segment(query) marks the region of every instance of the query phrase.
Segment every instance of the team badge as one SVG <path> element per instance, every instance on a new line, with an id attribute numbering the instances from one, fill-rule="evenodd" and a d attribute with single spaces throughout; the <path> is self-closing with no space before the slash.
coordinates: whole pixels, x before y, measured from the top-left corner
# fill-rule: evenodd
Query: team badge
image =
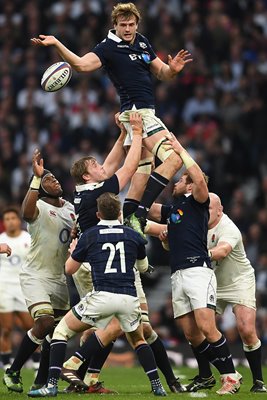
<path id="1" fill-rule="evenodd" d="M 215 241 L 215 234 L 213 234 L 211 240 L 213 244 Z"/>
<path id="2" fill-rule="evenodd" d="M 55 211 L 51 210 L 49 212 L 50 217 L 51 216 L 52 216 L 56 217 L 57 215 Z"/>
<path id="3" fill-rule="evenodd" d="M 142 42 L 139 43 L 139 44 L 141 48 L 146 49 L 144 48 L 148 48 L 147 47 L 146 43 Z"/>

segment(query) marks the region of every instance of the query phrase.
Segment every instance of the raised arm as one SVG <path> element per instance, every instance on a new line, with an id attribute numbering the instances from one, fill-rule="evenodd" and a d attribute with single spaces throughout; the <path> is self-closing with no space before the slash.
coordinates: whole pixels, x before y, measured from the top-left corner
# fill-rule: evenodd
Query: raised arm
<path id="1" fill-rule="evenodd" d="M 119 121 L 119 117 L 120 113 L 115 114 L 115 121 L 118 126 L 121 130 L 120 135 L 109 154 L 104 162 L 103 166 L 105 170 L 109 177 L 111 177 L 118 169 L 124 159 L 126 154 L 124 146 L 123 146 L 126 134 L 126 130 L 123 124 Z"/>
<path id="2" fill-rule="evenodd" d="M 161 221 L 161 214 L 162 204 L 157 203 L 153 203 L 149 211 L 148 216 L 150 218 L 154 221 L 159 222 Z"/>
<path id="3" fill-rule="evenodd" d="M 30 187 L 23 201 L 22 206 L 22 216 L 24 220 L 28 222 L 32 222 L 38 217 L 39 211 L 36 205 L 38 198 L 39 193 L 39 189 L 41 182 L 41 177 L 44 171 L 43 160 L 38 149 L 36 149 L 33 154 L 32 161 L 33 172 L 34 176 L 30 184 Z"/>
<path id="4" fill-rule="evenodd" d="M 180 156 L 189 175 L 193 182 L 192 187 L 192 194 L 195 200 L 199 202 L 199 203 L 203 203 L 207 200 L 209 196 L 207 184 L 202 171 L 198 165 L 189 154 L 183 147 L 174 135 L 171 133 L 166 136 L 168 140 L 166 143 L 166 147 L 171 148 Z"/>
<path id="5" fill-rule="evenodd" d="M 134 174 L 138 166 L 140 160 L 142 144 L 142 131 L 143 127 L 141 115 L 136 112 L 132 112 L 130 115 L 130 123 L 132 128 L 133 134 L 133 138 L 131 146 L 124 163 L 122 167 L 116 172 L 118 179 L 120 188 L 120 192 L 124 188 Z"/>
<path id="6" fill-rule="evenodd" d="M 192 62 L 191 54 L 187 51 L 183 49 L 182 48 L 173 59 L 170 54 L 169 56 L 168 54 L 168 64 L 165 63 L 159 58 L 158 57 L 152 61 L 150 65 L 150 69 L 152 73 L 157 79 L 162 80 L 170 80 L 174 78 L 184 67 L 186 64 Z"/>
<path id="7" fill-rule="evenodd" d="M 65 46 L 59 40 L 53 36 L 39 35 L 39 38 L 32 38 L 31 41 L 34 45 L 37 45 L 46 47 L 51 46 L 55 46 L 57 52 L 61 58 L 70 64 L 72 68 L 78 72 L 90 72 L 99 69 L 102 65 L 102 64 L 98 56 L 94 52 L 90 52 L 81 57 L 77 55 L 71 51 Z"/>

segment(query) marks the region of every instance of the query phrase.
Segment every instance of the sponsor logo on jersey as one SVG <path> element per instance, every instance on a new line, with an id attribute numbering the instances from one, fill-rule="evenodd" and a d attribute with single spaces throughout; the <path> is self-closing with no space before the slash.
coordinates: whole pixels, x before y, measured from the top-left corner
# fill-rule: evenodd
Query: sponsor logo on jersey
<path id="1" fill-rule="evenodd" d="M 57 215 L 55 211 L 51 210 L 49 212 L 50 217 L 51 216 L 52 216 L 56 217 Z"/>
<path id="2" fill-rule="evenodd" d="M 210 295 L 209 298 L 210 302 L 214 302 L 214 300 L 215 300 L 213 295 Z"/>
<path id="3" fill-rule="evenodd" d="M 139 44 L 141 48 L 146 49 L 144 48 L 148 48 L 147 47 L 146 43 L 142 42 L 139 43 Z"/>
<path id="4" fill-rule="evenodd" d="M 71 216 L 72 221 L 75 221 L 76 217 L 75 219 L 75 214 L 74 213 L 70 213 L 70 218 Z"/>
<path id="5" fill-rule="evenodd" d="M 117 47 L 122 48 L 129 48 L 129 45 L 117 45 Z"/>
<path id="6" fill-rule="evenodd" d="M 141 53 L 143 54 L 141 55 L 143 60 L 144 61 L 148 64 L 150 64 L 151 60 L 150 54 L 146 52 L 145 53 Z"/>
<path id="7" fill-rule="evenodd" d="M 213 234 L 211 240 L 213 244 L 215 241 L 215 234 Z"/>
<path id="8" fill-rule="evenodd" d="M 182 210 L 178 208 L 176 213 L 172 213 L 170 217 L 170 221 L 175 224 L 176 224 L 180 223 L 184 214 Z"/>

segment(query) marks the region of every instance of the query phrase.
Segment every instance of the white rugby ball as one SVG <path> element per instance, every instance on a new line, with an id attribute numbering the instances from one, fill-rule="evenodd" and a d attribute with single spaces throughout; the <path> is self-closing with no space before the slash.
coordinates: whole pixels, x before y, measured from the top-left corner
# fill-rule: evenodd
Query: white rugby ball
<path id="1" fill-rule="evenodd" d="M 58 62 L 54 64 L 47 68 L 42 77 L 41 81 L 41 85 L 42 89 L 48 92 L 54 92 L 59 90 L 65 86 L 66 86 L 69 81 L 71 78 L 72 74 L 72 70 L 70 65 L 66 62 Z"/>

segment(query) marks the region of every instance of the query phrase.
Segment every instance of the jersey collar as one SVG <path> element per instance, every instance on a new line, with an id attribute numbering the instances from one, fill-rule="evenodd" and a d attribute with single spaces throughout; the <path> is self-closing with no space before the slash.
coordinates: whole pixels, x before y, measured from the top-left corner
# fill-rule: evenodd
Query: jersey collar
<path id="1" fill-rule="evenodd" d="M 80 185 L 76 185 L 75 188 L 75 189 L 77 192 L 81 192 L 87 190 L 91 190 L 91 191 L 98 188 L 103 186 L 104 182 L 103 180 L 102 182 L 90 183 Z"/>
<path id="2" fill-rule="evenodd" d="M 109 30 L 108 34 L 108 38 L 114 41 L 120 43 L 118 42 L 122 42 L 122 38 L 121 40 L 115 33 L 114 34 L 115 30 Z"/>
<path id="3" fill-rule="evenodd" d="M 105 220 L 103 219 L 99 221 L 98 224 L 98 225 L 113 226 L 117 225 L 121 225 L 121 222 L 118 220 Z"/>

